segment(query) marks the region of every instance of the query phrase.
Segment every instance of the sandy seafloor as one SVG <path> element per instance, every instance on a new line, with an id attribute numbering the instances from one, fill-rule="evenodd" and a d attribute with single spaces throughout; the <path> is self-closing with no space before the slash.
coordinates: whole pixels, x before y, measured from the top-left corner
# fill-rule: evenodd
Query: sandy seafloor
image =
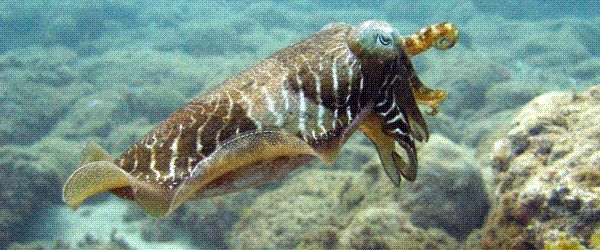
<path id="1" fill-rule="evenodd" d="M 564 156 L 553 145 L 547 151 L 530 152 L 537 157 L 551 156 L 543 163 L 565 176 L 581 165 L 585 186 L 556 178 L 555 185 L 531 184 L 544 179 L 525 169 L 524 156 L 540 139 L 529 139 L 552 130 L 544 126 L 561 123 L 539 119 L 537 132 L 515 139 L 520 125 L 514 120 L 535 97 L 554 91 L 590 96 L 585 102 L 556 105 L 574 110 L 590 110 L 584 124 L 596 124 L 594 93 L 585 90 L 600 84 L 600 3 L 596 1 L 419 1 L 208 1 L 85 0 L 81 1 L 0 1 L 0 248 L 24 249 L 43 248 L 99 249 L 130 248 L 140 249 L 369 248 L 441 248 L 539 248 L 560 241 L 587 248 L 600 247 L 600 176 L 596 177 L 600 138 L 588 136 L 590 157 L 570 165 L 551 162 Z M 460 42 L 449 51 L 429 51 L 412 59 L 423 83 L 450 93 L 437 116 L 426 116 L 433 138 L 419 153 L 422 170 L 417 180 L 396 190 L 377 166 L 376 152 L 358 132 L 349 142 L 332 169 L 315 162 L 286 179 L 252 191 L 189 203 L 174 214 L 162 219 L 149 219 L 133 203 L 106 194 L 71 212 L 60 200 L 60 190 L 68 174 L 79 165 L 79 153 L 87 141 L 96 141 L 116 157 L 163 119 L 197 95 L 273 53 L 316 32 L 330 22 L 357 24 L 370 19 L 386 20 L 406 36 L 427 25 L 443 21 L 458 25 Z M 499 156 L 505 141 L 514 146 L 504 160 Z M 529 188 L 548 196 L 527 196 Z M 583 133 L 569 133 L 575 142 Z M 584 133 L 594 135 L 594 125 Z M 510 178 L 525 178 L 522 182 L 506 180 Z"/>

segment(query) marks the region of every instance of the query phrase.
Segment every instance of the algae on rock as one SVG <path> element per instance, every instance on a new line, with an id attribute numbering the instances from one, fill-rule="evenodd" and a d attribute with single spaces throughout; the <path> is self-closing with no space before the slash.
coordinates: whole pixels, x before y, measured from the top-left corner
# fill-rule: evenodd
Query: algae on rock
<path id="1" fill-rule="evenodd" d="M 491 163 L 495 171 L 496 190 L 494 204 L 483 230 L 483 246 L 489 248 L 541 248 L 545 241 L 553 239 L 564 233 L 582 243 L 588 243 L 593 232 L 600 227 L 600 84 L 583 93 L 548 93 L 538 97 L 525 106 L 518 116 L 513 120 L 512 127 L 504 139 L 499 139 L 491 153 L 492 158 Z"/>

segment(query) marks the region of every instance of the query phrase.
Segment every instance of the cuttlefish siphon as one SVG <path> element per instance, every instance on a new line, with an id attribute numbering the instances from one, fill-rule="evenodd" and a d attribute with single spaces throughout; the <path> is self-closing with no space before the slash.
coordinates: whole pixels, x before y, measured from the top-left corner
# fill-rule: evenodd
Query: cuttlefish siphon
<path id="1" fill-rule="evenodd" d="M 336 159 L 341 147 L 357 129 L 363 132 L 376 148 L 385 171 L 395 185 L 399 185 L 402 177 L 414 182 L 417 172 L 417 157 L 415 141 L 423 142 L 428 140 L 428 129 L 417 104 L 430 105 L 433 113 L 437 112 L 439 103 L 446 98 L 447 92 L 427 88 L 417 76 L 409 58 L 434 47 L 442 50 L 450 48 L 456 43 L 458 36 L 455 26 L 449 23 L 440 23 L 426 27 L 412 36 L 401 37 L 396 29 L 386 22 L 372 20 L 355 27 L 344 24 L 332 24 L 303 41 L 279 51 L 243 72 L 214 87 L 172 114 L 151 131 L 140 141 L 115 159 L 95 143 L 89 143 L 84 150 L 84 164 L 73 173 L 64 185 L 63 200 L 75 210 L 86 198 L 99 193 L 109 191 L 123 198 L 137 201 L 149 214 L 158 216 L 168 214 L 188 200 L 215 196 L 254 187 L 285 176 L 290 172 L 316 158 L 330 164 Z"/>

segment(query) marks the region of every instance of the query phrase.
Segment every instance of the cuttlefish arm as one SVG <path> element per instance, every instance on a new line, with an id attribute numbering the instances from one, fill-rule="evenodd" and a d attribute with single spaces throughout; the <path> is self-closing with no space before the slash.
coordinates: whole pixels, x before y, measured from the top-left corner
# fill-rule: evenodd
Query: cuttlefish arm
<path id="1" fill-rule="evenodd" d="M 280 131 L 263 131 L 261 132 L 254 132 L 238 136 L 217 147 L 213 153 L 198 164 L 187 179 L 174 189 L 168 189 L 161 185 L 137 179 L 117 166 L 106 157 L 88 157 L 88 160 L 99 160 L 85 164 L 73 173 L 65 184 L 63 191 L 63 201 L 75 210 L 86 198 L 96 194 L 121 188 L 131 188 L 135 200 L 152 216 L 163 216 L 173 211 L 186 201 L 195 197 L 197 193 L 208 187 L 216 180 L 222 181 L 228 174 L 241 171 L 260 171 L 260 169 L 252 169 L 253 166 L 259 166 L 264 163 L 268 163 L 277 159 L 309 156 L 323 159 L 327 158 L 314 150 L 309 144 L 297 137 Z M 103 155 L 95 146 L 88 154 L 97 155 Z M 225 181 L 231 182 L 238 181 L 235 179 Z"/>
<path id="2" fill-rule="evenodd" d="M 384 170 L 394 185 L 399 186 L 401 182 L 401 176 L 403 176 L 410 181 L 414 181 L 416 177 L 417 167 L 416 149 L 401 141 L 400 142 L 408 157 L 409 163 L 403 160 L 396 150 L 395 142 L 396 142 L 395 138 L 385 133 L 382 127 L 383 121 L 383 117 L 373 114 L 366 118 L 364 122 L 359 126 L 359 130 L 373 143 L 378 153 L 379 158 Z"/>
<path id="3" fill-rule="evenodd" d="M 428 50 L 432 47 L 434 47 L 439 50 L 446 50 L 451 48 L 458 42 L 458 32 L 455 25 L 443 22 L 441 23 L 434 24 L 419 30 L 416 34 L 402 38 L 402 43 L 408 55 L 412 57 Z M 433 109 L 429 114 L 434 115 L 439 112 L 439 104 L 444 101 L 448 94 L 446 91 L 430 89 L 417 79 L 411 82 L 415 98 L 418 103 L 429 106 Z"/>

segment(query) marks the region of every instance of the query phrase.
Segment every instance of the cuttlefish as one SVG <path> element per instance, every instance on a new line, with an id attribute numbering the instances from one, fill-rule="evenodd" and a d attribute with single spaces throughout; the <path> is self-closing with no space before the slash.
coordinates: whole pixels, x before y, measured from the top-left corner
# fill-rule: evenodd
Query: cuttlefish
<path id="1" fill-rule="evenodd" d="M 374 144 L 384 170 L 395 185 L 400 185 L 401 177 L 414 182 L 418 165 L 415 141 L 426 142 L 430 133 L 417 104 L 431 106 L 433 113 L 437 112 L 439 103 L 445 99 L 447 92 L 428 88 L 417 77 L 410 58 L 433 47 L 443 50 L 450 48 L 456 43 L 458 35 L 455 26 L 449 23 L 440 23 L 429 26 L 408 37 L 401 37 L 396 29 L 386 22 L 372 20 L 355 27 L 347 24 L 330 24 L 317 33 L 298 43 L 277 52 L 243 72 L 212 88 L 172 114 L 146 135 L 142 140 L 114 159 L 96 143 L 89 143 L 84 150 L 84 164 L 71 175 L 64 185 L 63 196 L 64 202 L 74 209 L 90 196 L 108 191 L 122 198 L 136 200 L 149 214 L 158 216 L 170 213 L 188 200 L 210 197 L 252 188 L 284 176 L 315 158 L 329 164 L 333 163 L 347 139 L 358 129 Z"/>

